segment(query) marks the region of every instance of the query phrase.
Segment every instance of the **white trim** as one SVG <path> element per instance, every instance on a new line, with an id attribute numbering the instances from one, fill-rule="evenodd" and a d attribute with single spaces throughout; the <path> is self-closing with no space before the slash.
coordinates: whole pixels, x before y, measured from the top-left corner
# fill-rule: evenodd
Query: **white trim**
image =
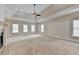
<path id="1" fill-rule="evenodd" d="M 73 42 L 79 43 L 78 39 L 77 41 L 73 39 L 65 37 L 54 35 L 49 34 L 45 33 L 47 34 L 40 34 L 50 38 L 58 38 L 59 39 L 68 41 Z"/>
<path id="2" fill-rule="evenodd" d="M 28 22 L 30 22 L 37 23 L 35 21 L 28 19 L 30 20 L 21 18 L 11 17 L 7 17 L 4 19 L 14 20 L 12 19 L 17 20 Z"/>
<path id="3" fill-rule="evenodd" d="M 61 16 L 71 13 L 79 11 L 79 6 L 77 5 L 75 6 L 73 6 L 64 10 L 62 10 L 54 14 L 49 17 L 42 19 L 41 19 L 37 22 L 40 22 L 47 21 L 47 20 L 55 18 Z"/>

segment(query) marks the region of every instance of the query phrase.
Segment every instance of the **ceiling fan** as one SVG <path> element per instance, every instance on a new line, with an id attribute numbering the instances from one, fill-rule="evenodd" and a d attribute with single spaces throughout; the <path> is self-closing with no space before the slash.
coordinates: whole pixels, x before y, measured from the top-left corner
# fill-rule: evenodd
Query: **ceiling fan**
<path id="1" fill-rule="evenodd" d="M 33 16 L 35 17 L 35 19 L 39 16 L 43 16 L 37 12 L 36 11 L 36 4 L 33 4 L 33 10 L 34 8 L 33 13 L 27 13 L 23 11 L 25 10 L 20 10 L 16 12 L 16 13 L 11 16 L 13 17 L 20 17 L 25 18 Z"/>
<path id="2" fill-rule="evenodd" d="M 37 16 L 41 16 L 41 14 L 38 14 L 35 9 L 36 4 L 33 4 L 34 8 L 34 11 L 32 15 L 36 16 L 34 17 L 37 18 Z"/>

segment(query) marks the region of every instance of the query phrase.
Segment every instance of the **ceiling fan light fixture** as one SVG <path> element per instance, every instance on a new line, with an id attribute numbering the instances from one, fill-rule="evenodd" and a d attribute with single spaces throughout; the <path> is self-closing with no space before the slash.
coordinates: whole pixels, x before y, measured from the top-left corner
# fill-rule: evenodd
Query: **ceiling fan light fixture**
<path id="1" fill-rule="evenodd" d="M 37 16 L 42 16 L 39 14 L 37 14 Z"/>
<path id="2" fill-rule="evenodd" d="M 36 16 L 42 16 L 36 12 L 35 8 L 36 4 L 33 4 L 34 8 L 34 11 L 32 15 L 36 18 L 38 17 Z"/>
<path id="3" fill-rule="evenodd" d="M 36 15 L 36 12 L 34 12 L 33 15 Z"/>

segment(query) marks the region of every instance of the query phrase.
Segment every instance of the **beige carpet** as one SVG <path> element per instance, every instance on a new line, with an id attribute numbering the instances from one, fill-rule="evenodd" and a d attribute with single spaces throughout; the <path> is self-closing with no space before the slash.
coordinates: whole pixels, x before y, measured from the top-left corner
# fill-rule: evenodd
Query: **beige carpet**
<path id="1" fill-rule="evenodd" d="M 61 55 L 66 54 L 79 54 L 79 44 L 74 43 L 65 41 L 63 40 L 58 39 L 54 38 L 50 39 L 47 37 L 41 36 L 39 37 L 33 38 L 22 40 L 18 42 L 9 44 L 7 45 L 7 49 L 5 46 L 3 49 L 3 54 L 12 55 L 49 55 L 50 54 L 55 55 L 59 55 L 63 54 Z"/>
<path id="2" fill-rule="evenodd" d="M 0 50 L 2 48 L 2 44 L 0 42 Z"/>

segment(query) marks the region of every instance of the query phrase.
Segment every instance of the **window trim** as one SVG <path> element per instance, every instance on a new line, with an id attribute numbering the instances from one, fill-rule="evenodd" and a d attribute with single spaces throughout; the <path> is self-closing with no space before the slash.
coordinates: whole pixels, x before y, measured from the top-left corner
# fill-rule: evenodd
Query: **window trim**
<path id="1" fill-rule="evenodd" d="M 75 28 L 74 25 L 74 21 L 76 20 L 73 20 L 72 23 L 72 35 L 71 33 L 72 37 L 79 38 L 79 36 L 77 36 L 73 34 Z"/>
<path id="2" fill-rule="evenodd" d="M 13 25 L 15 25 L 17 23 L 11 25 L 11 33 L 15 34 L 19 33 L 19 24 L 17 24 L 18 26 L 18 32 L 13 32 Z"/>
<path id="3" fill-rule="evenodd" d="M 23 31 L 22 29 L 23 33 L 25 33 L 29 32 L 29 26 L 27 24 L 23 24 L 22 28 L 23 26 Z M 27 32 L 24 32 L 24 25 L 27 25 Z"/>
<path id="4" fill-rule="evenodd" d="M 33 32 L 36 32 L 36 27 L 33 23 L 30 27 L 30 31 Z M 32 25 L 34 25 L 34 30 L 32 31 Z"/>
<path id="5" fill-rule="evenodd" d="M 40 32 L 43 33 L 45 32 L 45 24 L 42 24 L 40 26 Z M 42 25 L 44 26 L 42 30 Z"/>

